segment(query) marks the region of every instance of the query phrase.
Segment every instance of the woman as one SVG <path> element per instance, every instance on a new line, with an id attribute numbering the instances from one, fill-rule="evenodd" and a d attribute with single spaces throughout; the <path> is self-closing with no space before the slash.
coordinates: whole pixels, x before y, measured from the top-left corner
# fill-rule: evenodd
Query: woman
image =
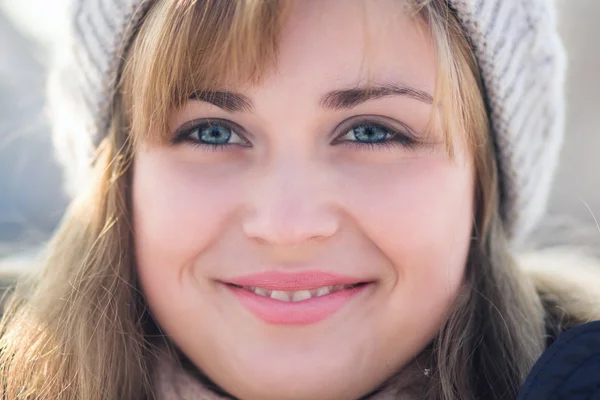
<path id="1" fill-rule="evenodd" d="M 58 149 L 68 164 L 74 200 L 50 246 L 41 276 L 17 288 L 3 320 L 1 383 L 7 398 L 122 399 L 228 399 L 491 399 L 514 398 L 537 359 L 560 332 L 598 317 L 598 298 L 572 299 L 560 295 L 568 286 L 527 274 L 513 259 L 511 245 L 518 246 L 542 212 L 562 136 L 564 59 L 549 6 L 543 2 L 495 1 L 251 1 L 76 1 L 70 56 L 58 70 L 52 90 Z M 89 172 L 90 150 L 97 152 Z"/>

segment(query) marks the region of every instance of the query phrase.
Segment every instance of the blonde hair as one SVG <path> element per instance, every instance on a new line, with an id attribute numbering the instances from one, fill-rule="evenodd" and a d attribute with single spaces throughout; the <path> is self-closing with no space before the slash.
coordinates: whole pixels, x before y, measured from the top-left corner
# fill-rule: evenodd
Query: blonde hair
<path id="1" fill-rule="evenodd" d="M 168 339 L 154 336 L 156 327 L 149 314 L 137 281 L 130 223 L 130 165 L 138 140 L 163 140 L 168 112 L 182 105 L 194 91 L 217 89 L 230 82 L 257 83 L 276 62 L 278 36 L 286 14 L 285 2 L 270 0 L 211 1 L 163 0 L 154 5 L 143 22 L 128 53 L 114 105 L 112 123 L 107 136 L 99 148 L 90 190 L 80 195 L 69 208 L 60 227 L 49 245 L 42 273 L 16 287 L 1 324 L 0 386 L 5 398 L 85 399 L 89 400 L 154 398 L 152 383 L 152 366 Z M 499 215 L 498 180 L 477 64 L 457 19 L 444 0 L 416 2 L 414 11 L 433 35 L 439 60 L 435 107 L 442 110 L 442 124 L 450 139 L 460 133 L 470 145 L 476 166 L 476 210 L 474 233 L 463 289 L 440 333 L 431 346 L 431 377 L 427 391 L 427 399 L 505 398 L 513 395 L 544 347 L 544 325 L 542 305 L 531 283 L 522 277 L 508 251 Z"/>

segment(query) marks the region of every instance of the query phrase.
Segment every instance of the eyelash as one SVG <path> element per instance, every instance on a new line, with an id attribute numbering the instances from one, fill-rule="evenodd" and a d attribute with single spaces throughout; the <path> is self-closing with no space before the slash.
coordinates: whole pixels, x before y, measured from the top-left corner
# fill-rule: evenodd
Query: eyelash
<path id="1" fill-rule="evenodd" d="M 413 135 L 407 127 L 403 128 L 406 132 L 392 128 L 385 124 L 367 119 L 363 119 L 350 123 L 342 123 L 348 127 L 343 128 L 343 133 L 337 136 L 333 139 L 332 144 L 337 146 L 341 145 L 350 147 L 359 150 L 371 150 L 395 148 L 399 146 L 403 148 L 410 149 L 417 147 L 420 143 L 412 137 Z M 173 140 L 173 144 L 178 144 L 183 143 L 190 146 L 204 150 L 215 151 L 225 151 L 234 146 L 251 147 L 249 141 L 245 138 L 243 134 L 237 133 L 244 130 L 242 128 L 226 120 L 216 119 L 205 119 L 188 122 L 177 131 Z M 189 138 L 193 133 L 211 125 L 225 127 L 233 134 L 239 137 L 242 143 L 234 143 L 216 144 L 203 142 Z M 340 140 L 340 138 L 347 135 L 353 130 L 362 126 L 374 127 L 385 131 L 388 137 L 384 140 L 376 142 L 361 142 L 357 140 Z"/>
<path id="2" fill-rule="evenodd" d="M 404 127 L 404 133 L 400 130 L 392 128 L 388 125 L 366 119 L 350 123 L 343 130 L 344 134 L 338 136 L 334 139 L 333 144 L 347 146 L 358 150 L 383 149 L 395 148 L 399 146 L 402 148 L 413 149 L 420 143 L 412 137 L 414 136 L 408 128 Z M 386 132 L 387 139 L 375 142 L 361 142 L 357 140 L 339 140 L 344 136 L 348 135 L 351 131 L 360 127 L 364 127 L 367 126 L 373 128 L 381 129 Z"/>
<path id="3" fill-rule="evenodd" d="M 203 119 L 201 120 L 196 120 L 186 123 L 178 130 L 172 142 L 174 144 L 184 143 L 183 144 L 204 150 L 215 151 L 225 151 L 235 145 L 246 147 L 250 147 L 249 143 L 242 134 L 236 133 L 243 130 L 239 127 L 226 120 L 218 119 Z M 206 143 L 190 138 L 190 135 L 197 131 L 200 135 L 200 130 L 211 125 L 221 127 L 225 127 L 242 140 L 243 144 L 234 143 L 220 144 Z"/>

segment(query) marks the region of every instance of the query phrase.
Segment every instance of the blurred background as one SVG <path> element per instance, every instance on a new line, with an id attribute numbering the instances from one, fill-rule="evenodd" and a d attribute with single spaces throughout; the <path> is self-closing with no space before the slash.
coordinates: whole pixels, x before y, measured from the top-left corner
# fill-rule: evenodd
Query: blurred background
<path id="1" fill-rule="evenodd" d="M 62 191 L 60 168 L 53 159 L 52 148 L 44 106 L 45 80 L 50 58 L 49 48 L 56 36 L 61 34 L 64 24 L 64 14 L 68 0 L 0 0 L 0 257 L 22 252 L 43 242 L 56 226 L 60 219 L 67 201 Z M 595 216 L 600 218 L 600 94 L 600 25 L 597 21 L 600 16 L 600 0 L 558 0 L 561 30 L 569 55 L 570 63 L 567 88 L 568 118 L 566 141 L 549 208 L 549 215 L 533 238 L 537 243 L 554 244 L 566 240 L 600 249 L 600 228 Z"/>

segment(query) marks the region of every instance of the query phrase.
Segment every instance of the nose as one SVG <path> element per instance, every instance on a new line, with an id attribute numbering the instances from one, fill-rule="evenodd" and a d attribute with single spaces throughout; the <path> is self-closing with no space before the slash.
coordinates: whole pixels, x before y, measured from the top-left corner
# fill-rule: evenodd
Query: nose
<path id="1" fill-rule="evenodd" d="M 243 221 L 243 229 L 246 236 L 261 243 L 281 247 L 291 247 L 332 237 L 339 229 L 339 214 L 336 210 L 335 201 L 332 200 L 330 185 L 325 174 L 322 169 L 297 162 L 281 162 L 276 165 L 271 166 L 268 171 L 255 181 L 250 194 L 251 200 Z"/>

